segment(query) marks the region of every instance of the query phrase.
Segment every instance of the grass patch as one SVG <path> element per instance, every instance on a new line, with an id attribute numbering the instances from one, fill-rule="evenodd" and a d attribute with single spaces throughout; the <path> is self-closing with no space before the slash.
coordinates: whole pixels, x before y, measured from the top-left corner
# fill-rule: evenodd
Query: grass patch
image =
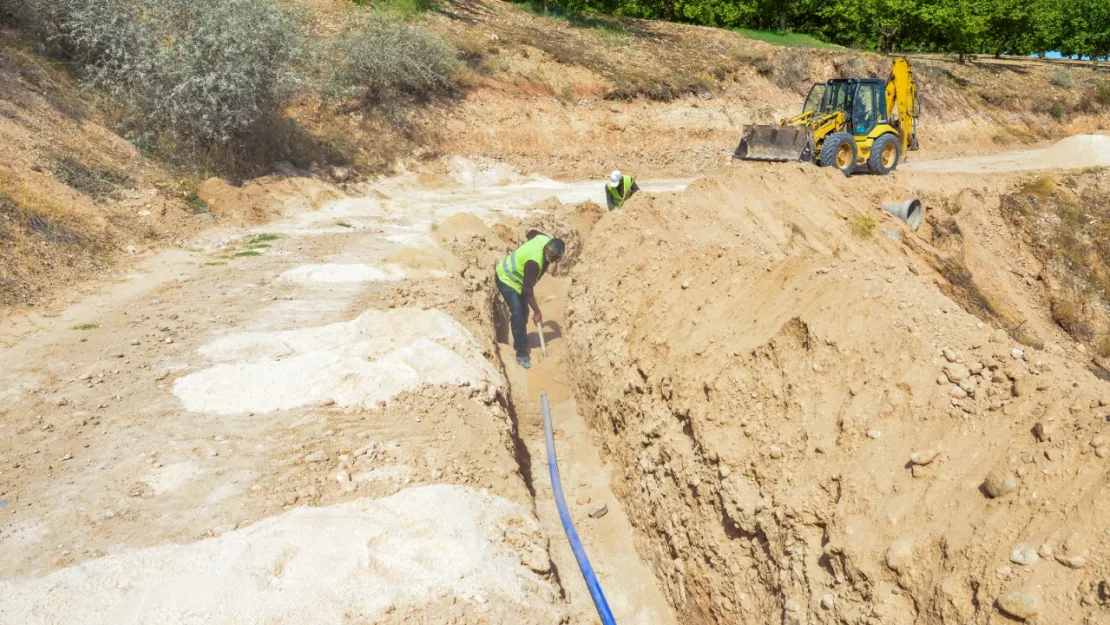
<path id="1" fill-rule="evenodd" d="M 204 200 L 199 197 L 196 191 L 191 191 L 186 197 L 186 202 L 190 210 L 195 214 L 206 212 L 208 212 L 209 204 Z"/>
<path id="2" fill-rule="evenodd" d="M 1061 88 L 1069 88 L 1074 86 L 1075 82 L 1074 78 L 1070 72 L 1063 69 L 1055 71 L 1050 81 L 1053 86 Z"/>
<path id="3" fill-rule="evenodd" d="M 1005 146 L 1008 144 L 1007 139 L 1001 135 L 993 135 L 992 140 L 996 145 Z"/>
<path id="4" fill-rule="evenodd" d="M 260 233 L 262 234 L 254 235 L 247 240 L 247 245 L 253 245 L 261 243 L 275 241 L 282 238 L 280 234 L 264 233 Z"/>
<path id="5" fill-rule="evenodd" d="M 877 222 L 873 217 L 860 213 L 854 213 L 848 220 L 853 232 L 858 236 L 863 237 L 868 237 L 872 235 L 876 228 Z"/>
<path id="6" fill-rule="evenodd" d="M 100 325 L 91 323 L 85 323 L 83 324 L 79 324 L 72 327 L 73 330 L 84 331 L 95 329 Z"/>
<path id="7" fill-rule="evenodd" d="M 1056 189 L 1056 184 L 1053 178 L 1049 176 L 1040 176 L 1024 183 L 1022 187 L 1022 192 L 1042 199 L 1050 196 Z"/>
<path id="8" fill-rule="evenodd" d="M 778 46 L 791 47 L 803 47 L 823 49 L 842 49 L 842 47 L 819 40 L 811 35 L 789 32 L 765 31 L 738 28 L 732 30 L 746 37 Z"/>
<path id="9" fill-rule="evenodd" d="M 259 243 L 261 244 L 256 244 L 248 246 L 248 249 L 255 250 L 265 249 L 269 249 L 273 246 L 265 243 Z"/>
<path id="10" fill-rule="evenodd" d="M 336 226 L 346 228 L 353 228 L 353 226 L 349 223 L 342 221 L 338 221 L 333 224 Z"/>
<path id="11" fill-rule="evenodd" d="M 245 250 L 237 252 L 232 256 L 236 257 L 246 257 L 261 256 L 262 254 L 258 251 L 251 249 L 247 249 L 249 250 Z"/>
<path id="12" fill-rule="evenodd" d="M 225 261 L 211 261 L 213 262 L 208 262 L 204 263 L 204 266 L 223 266 L 229 264 Z"/>

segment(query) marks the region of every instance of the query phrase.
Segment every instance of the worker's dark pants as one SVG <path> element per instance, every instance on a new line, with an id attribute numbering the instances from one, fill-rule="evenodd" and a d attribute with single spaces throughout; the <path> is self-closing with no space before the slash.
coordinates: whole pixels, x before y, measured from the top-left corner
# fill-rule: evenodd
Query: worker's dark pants
<path id="1" fill-rule="evenodd" d="M 513 338 L 513 344 L 516 354 L 520 356 L 529 354 L 529 348 L 527 334 L 527 304 L 523 296 L 502 282 L 499 278 L 495 278 L 496 285 L 503 297 L 510 311 L 510 325 Z"/>

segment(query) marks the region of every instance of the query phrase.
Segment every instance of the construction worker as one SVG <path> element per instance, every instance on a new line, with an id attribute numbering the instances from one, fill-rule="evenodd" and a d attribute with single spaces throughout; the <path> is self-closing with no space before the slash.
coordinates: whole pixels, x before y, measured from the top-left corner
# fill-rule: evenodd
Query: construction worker
<path id="1" fill-rule="evenodd" d="M 534 294 L 535 285 L 551 264 L 558 262 L 565 251 L 565 243 L 562 239 L 550 237 L 532 229 L 527 234 L 527 242 L 506 257 L 496 268 L 496 284 L 510 311 L 510 325 L 518 364 L 527 370 L 531 366 L 529 346 L 527 336 L 527 306 L 534 312 L 532 319 L 541 333 L 543 316 Z"/>
<path id="2" fill-rule="evenodd" d="M 635 192 L 640 190 L 631 176 L 625 176 L 618 170 L 614 170 L 611 174 L 610 178 L 606 185 L 606 194 L 608 210 L 611 211 L 621 207 L 631 196 Z"/>

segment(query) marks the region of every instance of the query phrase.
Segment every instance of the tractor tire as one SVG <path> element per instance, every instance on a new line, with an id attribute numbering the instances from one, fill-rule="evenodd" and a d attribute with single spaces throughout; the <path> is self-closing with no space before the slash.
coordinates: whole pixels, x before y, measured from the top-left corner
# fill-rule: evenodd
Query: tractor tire
<path id="1" fill-rule="evenodd" d="M 854 172 L 858 155 L 858 148 L 854 137 L 846 132 L 837 132 L 829 135 L 823 142 L 820 155 L 820 165 L 824 167 L 831 166 L 835 167 L 843 172 L 845 176 L 849 176 Z"/>
<path id="2" fill-rule="evenodd" d="M 898 138 L 890 133 L 882 135 L 874 140 L 868 159 L 868 168 L 871 173 L 879 175 L 886 175 L 895 170 L 900 160 L 900 150 Z"/>

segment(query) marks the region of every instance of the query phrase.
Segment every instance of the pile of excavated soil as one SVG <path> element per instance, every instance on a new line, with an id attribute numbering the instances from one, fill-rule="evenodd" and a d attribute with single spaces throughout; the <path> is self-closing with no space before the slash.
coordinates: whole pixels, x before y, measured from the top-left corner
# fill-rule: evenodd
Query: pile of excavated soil
<path id="1" fill-rule="evenodd" d="M 572 276 L 566 330 L 578 403 L 614 466 L 614 487 L 637 530 L 640 551 L 651 563 L 684 622 L 902 624 L 1003 622 L 1001 615 L 1066 623 L 1093 622 L 1108 609 L 1110 471 L 1110 387 L 1051 345 L 1044 351 L 1016 344 L 1005 331 L 985 324 L 943 294 L 927 227 L 916 234 L 867 205 L 910 195 L 978 195 L 1001 184 L 996 178 L 858 177 L 848 180 L 813 167 L 746 164 L 716 173 L 673 196 L 640 195 L 599 222 Z"/>

